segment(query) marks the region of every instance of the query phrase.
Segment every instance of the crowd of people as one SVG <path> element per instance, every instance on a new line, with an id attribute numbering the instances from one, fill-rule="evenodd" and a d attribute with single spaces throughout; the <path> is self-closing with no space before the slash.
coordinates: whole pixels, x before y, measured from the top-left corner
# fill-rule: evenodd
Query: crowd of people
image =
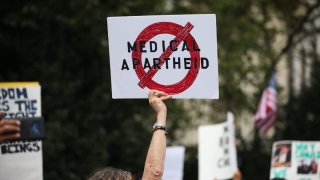
<path id="1" fill-rule="evenodd" d="M 167 108 L 164 101 L 170 99 L 172 96 L 165 93 L 157 90 L 150 90 L 148 94 L 149 103 L 155 112 L 156 116 L 156 121 L 152 128 L 153 128 L 153 132 L 148 152 L 146 157 L 142 180 L 159 180 L 162 178 L 164 169 L 164 163 L 166 151 L 166 136 L 167 130 L 166 126 L 167 114 Z M 123 170 L 110 167 L 106 167 L 95 170 L 90 176 L 89 174 L 88 180 L 132 180 L 136 178 L 130 172 Z M 20 136 L 20 120 L 8 119 L 4 120 L 4 113 L 0 113 L 0 144 L 7 141 L 18 140 Z M 237 171 L 234 176 L 232 180 L 241 180 L 241 173 Z"/>

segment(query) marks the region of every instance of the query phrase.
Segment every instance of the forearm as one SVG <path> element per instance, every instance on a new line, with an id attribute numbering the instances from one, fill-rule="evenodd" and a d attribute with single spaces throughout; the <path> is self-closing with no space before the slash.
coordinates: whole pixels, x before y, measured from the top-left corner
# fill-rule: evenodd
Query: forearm
<path id="1" fill-rule="evenodd" d="M 157 130 L 153 132 L 153 134 L 147 156 L 144 169 L 143 180 L 147 180 L 152 179 L 160 180 L 163 174 L 165 156 L 166 148 L 166 137 L 165 133 L 167 133 L 163 130 Z M 157 123 L 164 124 L 166 123 L 166 112 L 164 113 L 158 113 L 157 116 Z"/>

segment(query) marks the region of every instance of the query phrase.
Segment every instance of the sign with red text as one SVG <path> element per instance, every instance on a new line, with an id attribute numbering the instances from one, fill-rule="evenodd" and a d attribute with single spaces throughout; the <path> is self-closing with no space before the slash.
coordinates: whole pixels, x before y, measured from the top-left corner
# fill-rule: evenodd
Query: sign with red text
<path id="1" fill-rule="evenodd" d="M 227 116 L 227 122 L 217 124 L 213 125 L 208 125 L 200 126 L 198 130 L 199 146 L 198 145 L 199 161 L 199 180 L 217 180 L 232 179 L 234 174 L 237 170 L 237 161 L 235 141 L 235 137 L 234 130 L 235 132 L 234 123 L 234 116 L 230 111 Z"/>
<path id="2" fill-rule="evenodd" d="M 292 180 L 290 179 L 299 180 L 320 180 L 320 165 L 319 167 L 320 159 L 320 141 L 278 141 L 273 144 L 272 159 L 271 164 L 270 179 L 283 179 Z"/>
<path id="3" fill-rule="evenodd" d="M 9 180 L 16 180 L 20 179 L 27 180 L 43 180 L 42 155 L 42 141 L 13 141 L 11 142 L 0 143 L 0 179 Z M 41 117 L 41 88 L 38 82 L 26 82 L 8 83 L 4 83 L 0 82 L 0 111 L 5 113 L 5 119 L 24 118 Z"/>
<path id="4" fill-rule="evenodd" d="M 130 98 L 147 98 L 147 92 L 151 89 L 156 89 L 171 94 L 175 98 L 217 99 L 219 96 L 218 71 L 217 45 L 216 30 L 216 19 L 214 14 L 200 14 L 198 15 L 175 15 L 141 16 L 113 17 L 107 17 L 110 61 L 111 74 L 112 94 L 113 99 Z"/>

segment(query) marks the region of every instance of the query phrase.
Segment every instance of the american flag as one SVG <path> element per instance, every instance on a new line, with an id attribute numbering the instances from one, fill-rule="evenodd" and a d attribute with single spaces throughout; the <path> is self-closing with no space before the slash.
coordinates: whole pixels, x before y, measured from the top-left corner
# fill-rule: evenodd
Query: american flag
<path id="1" fill-rule="evenodd" d="M 255 116 L 255 122 L 256 126 L 260 129 L 260 133 L 264 134 L 273 126 L 276 119 L 277 111 L 277 100 L 276 81 L 276 74 L 275 71 L 272 75 L 271 79 L 269 81 L 268 86 L 264 89 L 261 100 L 259 104 L 258 110 Z"/>

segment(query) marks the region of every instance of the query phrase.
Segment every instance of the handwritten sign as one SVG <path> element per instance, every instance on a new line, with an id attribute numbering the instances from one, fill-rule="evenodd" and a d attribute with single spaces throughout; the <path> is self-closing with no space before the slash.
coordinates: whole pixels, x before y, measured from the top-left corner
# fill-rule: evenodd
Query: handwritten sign
<path id="1" fill-rule="evenodd" d="M 186 98 L 217 99 L 219 95 L 218 78 L 217 42 L 216 37 L 216 22 L 214 14 L 197 15 L 172 15 L 148 16 L 108 17 L 107 21 L 108 25 L 109 51 L 110 59 L 112 90 L 112 97 L 116 99 L 121 98 L 147 98 L 147 92 L 151 89 L 158 89 L 174 96 L 172 98 Z"/>
<path id="2" fill-rule="evenodd" d="M 319 163 L 320 161 L 320 141 L 280 141 L 274 143 L 273 148 L 272 159 L 271 166 L 270 179 L 281 178 L 286 179 L 309 180 L 316 180 L 320 179 Z"/>
<path id="3" fill-rule="evenodd" d="M 43 180 L 42 159 L 42 141 L 14 141 L 0 144 L 0 173 L 1 179 L 10 180 L 24 179 L 25 180 Z M 37 117 L 41 116 L 41 92 L 40 85 L 36 82 L 32 82 L 30 83 L 0 83 L 0 111 L 5 113 L 5 118 L 33 117 Z"/>
<path id="4" fill-rule="evenodd" d="M 232 178 L 237 169 L 237 162 L 235 142 L 234 132 L 233 115 L 228 112 L 228 118 L 227 122 L 222 123 L 214 125 L 199 126 L 199 180 L 215 180 L 227 179 Z"/>

